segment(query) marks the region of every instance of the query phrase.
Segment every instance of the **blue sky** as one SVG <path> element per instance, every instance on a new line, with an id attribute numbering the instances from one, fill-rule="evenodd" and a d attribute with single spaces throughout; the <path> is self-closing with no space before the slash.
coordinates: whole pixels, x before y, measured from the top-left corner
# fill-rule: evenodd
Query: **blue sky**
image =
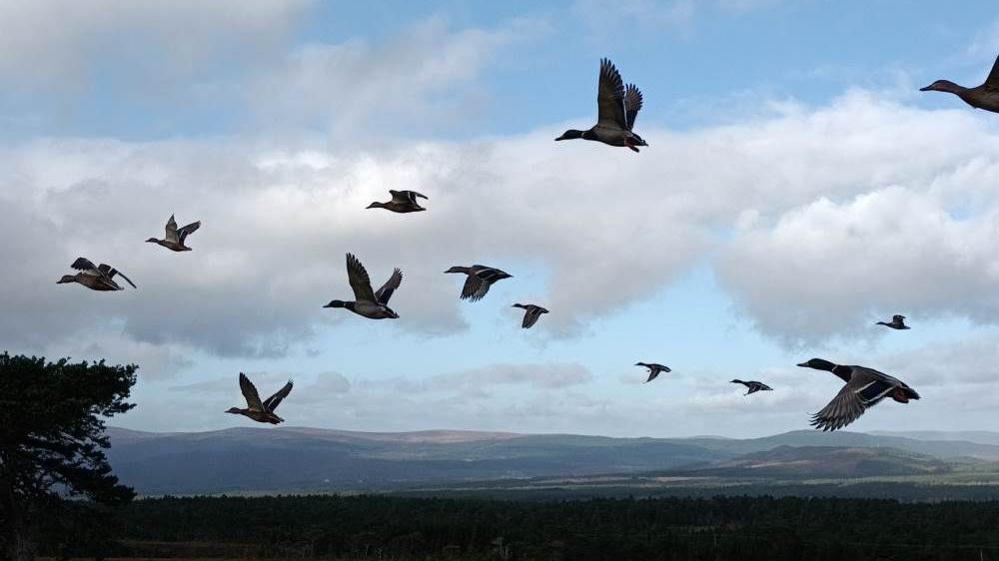
<path id="1" fill-rule="evenodd" d="M 944 94 L 917 92 L 936 78 L 980 84 L 999 52 L 999 13 L 987 2 L 968 2 L 957 11 L 935 2 L 625 1 L 612 9 L 599 2 L 424 3 L 220 2 L 210 5 L 150 0 L 123 7 L 108 2 L 0 5 L 0 192 L 9 216 L 0 233 L 21 243 L 0 248 L 7 262 L 25 262 L 26 281 L 11 288 L 0 340 L 10 351 L 141 364 L 136 408 L 117 424 L 148 430 L 203 430 L 245 424 L 220 412 L 239 402 L 235 373 L 250 372 L 264 393 L 293 377 L 297 387 L 281 411 L 290 424 L 361 430 L 470 429 L 666 436 L 705 434 L 749 436 L 800 428 L 840 387 L 834 377 L 793 367 L 811 356 L 877 367 L 910 382 L 925 398 L 905 406 L 889 403 L 869 412 L 851 429 L 999 429 L 995 416 L 999 263 L 992 255 L 999 208 L 999 120 Z M 592 125 L 598 60 L 606 55 L 646 96 L 636 127 L 651 145 L 640 154 L 581 142 L 552 143 L 565 128 Z M 342 254 L 355 251 L 378 284 L 398 265 L 406 277 L 392 304 L 403 319 L 378 323 L 320 306 L 349 295 Z M 52 284 L 78 254 L 114 264 L 138 281 L 139 291 L 104 295 Z M 452 264 L 495 265 L 513 273 L 478 304 L 457 302 L 461 279 L 441 273 Z M 190 254 L 171 254 L 140 241 L 158 233 L 172 211 L 180 222 L 203 219 Z M 363 208 L 397 186 L 428 193 L 428 213 L 399 216 Z M 513 301 L 532 301 L 552 309 L 533 330 L 521 331 Z M 730 378 L 761 379 L 777 388 L 772 394 L 743 398 Z M 668 363 L 675 373 L 646 386 L 638 360 Z M 897 334 L 872 325 L 895 312 L 907 313 L 915 329 Z"/>

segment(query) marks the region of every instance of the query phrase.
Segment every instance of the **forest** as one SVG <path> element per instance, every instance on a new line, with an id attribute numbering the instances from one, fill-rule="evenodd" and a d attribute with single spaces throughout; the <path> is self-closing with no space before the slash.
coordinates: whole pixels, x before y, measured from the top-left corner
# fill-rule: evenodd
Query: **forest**
<path id="1" fill-rule="evenodd" d="M 84 518 L 76 533 L 64 523 L 46 530 L 40 554 L 52 556 L 207 557 L 433 560 L 441 559 L 484 560 L 716 560 L 720 559 L 856 561 L 897 559 L 918 560 L 999 559 L 999 502 L 900 503 L 894 500 L 748 497 L 623 499 L 547 502 L 369 496 L 304 496 L 153 498 L 137 500 L 118 510 L 111 521 L 101 521 L 99 533 Z M 92 539 L 74 541 L 82 532 Z"/>

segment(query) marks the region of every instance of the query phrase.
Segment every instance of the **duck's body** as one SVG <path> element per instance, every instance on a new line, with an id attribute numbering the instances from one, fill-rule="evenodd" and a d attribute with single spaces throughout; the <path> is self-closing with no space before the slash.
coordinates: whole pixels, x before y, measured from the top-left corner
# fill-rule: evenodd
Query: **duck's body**
<path id="1" fill-rule="evenodd" d="M 377 292 L 373 291 L 368 273 L 358 259 L 349 252 L 346 256 L 346 261 L 349 283 L 355 295 L 355 301 L 349 301 L 333 300 L 323 308 L 344 308 L 358 315 L 371 319 L 396 319 L 400 317 L 387 305 L 394 291 L 399 288 L 402 280 L 402 272 L 396 267 L 390 277 Z"/>
<path id="2" fill-rule="evenodd" d="M 73 275 L 64 275 L 56 284 L 73 283 L 78 283 L 92 290 L 99 291 L 118 291 L 124 289 L 113 278 L 119 276 L 134 288 L 138 287 L 126 276 L 115 268 L 103 263 L 96 267 L 90 260 L 79 256 L 70 267 L 79 271 Z"/>
<path id="3" fill-rule="evenodd" d="M 646 142 L 632 130 L 637 114 L 643 105 L 643 96 L 634 84 L 625 85 L 616 67 L 607 59 L 602 59 L 598 83 L 598 123 L 586 131 L 572 129 L 568 130 L 555 140 L 581 139 L 597 141 L 613 146 L 626 147 L 638 153 L 638 146 L 649 146 Z"/>
<path id="4" fill-rule="evenodd" d="M 425 195 L 411 190 L 390 190 L 393 199 L 386 203 L 378 202 L 373 202 L 366 208 L 383 208 L 398 213 L 408 213 L 427 210 L 419 204 L 417 199 L 421 198 L 429 200 Z"/>
<path id="5" fill-rule="evenodd" d="M 821 410 L 812 417 L 811 424 L 817 429 L 828 431 L 836 430 L 849 424 L 858 418 L 868 409 L 887 397 L 901 403 L 920 398 L 919 394 L 903 382 L 891 376 L 870 368 L 856 365 L 837 365 L 826 360 L 814 358 L 797 366 L 829 371 L 846 382 L 838 394 Z"/>
<path id="6" fill-rule="evenodd" d="M 240 388 L 248 407 L 242 408 L 233 407 L 226 411 L 227 413 L 243 415 L 257 422 L 263 423 L 278 424 L 285 420 L 278 416 L 273 412 L 281 402 L 290 392 L 293 386 L 293 381 L 287 382 L 285 386 L 266 400 L 261 402 L 257 389 L 244 373 L 240 372 L 239 378 Z"/>
<path id="7" fill-rule="evenodd" d="M 644 383 L 650 382 L 658 377 L 662 373 L 667 373 L 672 372 L 670 368 L 664 365 L 656 363 L 651 363 L 637 362 L 634 366 L 641 366 L 648 369 L 648 378 Z"/>
<path id="8" fill-rule="evenodd" d="M 737 379 L 735 379 L 730 382 L 745 385 L 748 391 L 745 395 L 749 395 L 755 393 L 759 391 L 772 391 L 771 387 L 758 381 L 744 381 Z"/>
<path id="9" fill-rule="evenodd" d="M 948 80 L 938 80 L 928 86 L 920 89 L 920 91 L 938 91 L 950 93 L 956 95 L 970 106 L 992 112 L 999 113 L 999 57 L 997 57 L 992 69 L 983 84 L 970 88 L 962 86 Z"/>
<path id="10" fill-rule="evenodd" d="M 880 325 L 888 327 L 893 329 L 900 330 L 907 330 L 911 328 L 904 324 L 905 316 L 897 314 L 893 315 L 892 322 L 884 322 L 882 321 L 876 322 L 876 325 Z"/>
<path id="11" fill-rule="evenodd" d="M 192 251 L 192 248 L 185 245 L 186 238 L 191 234 L 200 228 L 201 222 L 197 221 L 178 229 L 174 216 L 172 214 L 166 225 L 164 239 L 159 239 L 152 237 L 146 240 L 147 243 L 155 243 L 176 252 Z"/>
<path id="12" fill-rule="evenodd" d="M 453 266 L 444 273 L 459 273 L 466 274 L 467 278 L 464 284 L 460 298 L 463 300 L 476 301 L 480 300 L 485 296 L 492 284 L 500 280 L 513 277 L 511 275 L 497 268 L 481 265 L 474 265 L 470 267 L 458 266 Z"/>
<path id="13" fill-rule="evenodd" d="M 522 328 L 527 329 L 533 326 L 538 320 L 542 314 L 550 313 L 548 312 L 550 311 L 538 305 L 514 303 L 513 307 L 524 309 L 525 312 L 522 323 Z"/>

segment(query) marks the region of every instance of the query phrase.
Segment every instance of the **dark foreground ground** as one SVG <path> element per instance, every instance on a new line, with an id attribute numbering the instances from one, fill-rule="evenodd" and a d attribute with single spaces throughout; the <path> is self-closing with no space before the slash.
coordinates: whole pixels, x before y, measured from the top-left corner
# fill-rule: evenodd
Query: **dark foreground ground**
<path id="1" fill-rule="evenodd" d="M 902 503 L 889 500 L 751 497 L 615 499 L 555 502 L 521 502 L 475 499 L 406 498 L 377 496 L 287 496 L 247 498 L 171 498 L 138 500 L 119 513 L 114 523 L 106 525 L 107 537 L 118 542 L 117 546 L 93 545 L 109 556 L 152 558 L 299 558 L 428 560 L 712 560 L 908 560 L 999 560 L 999 502 Z M 58 556 L 59 545 L 50 542 L 44 554 Z M 66 555 L 89 552 L 66 550 Z"/>

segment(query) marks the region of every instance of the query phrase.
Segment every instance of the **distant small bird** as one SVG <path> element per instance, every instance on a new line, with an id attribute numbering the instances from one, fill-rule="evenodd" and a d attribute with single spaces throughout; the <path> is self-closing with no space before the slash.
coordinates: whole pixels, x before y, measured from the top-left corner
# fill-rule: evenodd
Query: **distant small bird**
<path id="1" fill-rule="evenodd" d="M 939 91 L 955 94 L 969 105 L 973 107 L 993 112 L 999 113 L 999 58 L 998 56 L 988 76 L 983 84 L 972 88 L 964 87 L 947 80 L 937 80 L 919 91 Z"/>
<path id="2" fill-rule="evenodd" d="M 881 325 L 886 326 L 893 329 L 900 330 L 907 330 L 911 328 L 904 324 L 905 316 L 896 314 L 897 315 L 893 315 L 891 323 L 882 321 L 876 322 L 876 325 Z"/>
<path id="3" fill-rule="evenodd" d="M 911 399 L 920 399 L 918 393 L 898 379 L 873 369 L 861 366 L 838 365 L 823 359 L 814 358 L 797 366 L 829 371 L 847 382 L 838 394 L 821 410 L 813 416 L 810 424 L 816 428 L 825 431 L 837 430 L 851 423 L 858 418 L 868 409 L 886 397 L 890 397 L 899 403 L 907 403 Z"/>
<path id="4" fill-rule="evenodd" d="M 550 311 L 538 305 L 514 303 L 512 307 L 520 308 L 525 310 L 525 312 L 522 323 L 522 328 L 526 329 L 532 327 L 538 320 L 542 314 L 550 313 L 548 312 Z"/>
<path id="5" fill-rule="evenodd" d="M 737 379 L 732 379 L 731 383 L 741 384 L 747 387 L 748 389 L 747 393 L 743 395 L 749 395 L 756 392 L 761 391 L 772 391 L 771 387 L 758 381 L 744 381 Z"/>
<path id="6" fill-rule="evenodd" d="M 186 246 L 185 241 L 188 236 L 200 228 L 201 222 L 197 221 L 178 229 L 177 224 L 172 214 L 166 225 L 165 232 L 165 236 L 162 240 L 152 237 L 146 240 L 147 243 L 156 243 L 171 250 L 177 252 L 190 251 L 193 249 Z"/>
<path id="7" fill-rule="evenodd" d="M 417 198 L 429 199 L 424 195 L 415 191 L 407 190 L 389 190 L 392 196 L 392 200 L 386 203 L 378 202 L 372 202 L 367 208 L 383 208 L 398 213 L 408 213 L 412 212 L 425 211 L 426 209 L 419 204 Z"/>
<path id="8" fill-rule="evenodd" d="M 642 138 L 632 131 L 635 120 L 643 104 L 643 97 L 639 89 L 632 83 L 625 86 L 619 72 L 610 60 L 601 59 L 598 87 L 598 120 L 596 125 L 585 131 L 570 129 L 554 140 L 580 139 L 598 141 L 612 146 L 627 147 L 635 152 L 639 152 L 637 146 L 649 146 Z"/>
<path id="9" fill-rule="evenodd" d="M 648 379 L 644 383 L 650 382 L 658 377 L 662 373 L 667 373 L 672 372 L 670 368 L 664 365 L 656 363 L 651 363 L 637 362 L 635 366 L 642 366 L 648 369 Z"/>
<path id="10" fill-rule="evenodd" d="M 402 273 L 398 268 L 394 269 L 392 275 L 377 292 L 373 291 L 368 273 L 360 262 L 354 255 L 346 253 L 346 263 L 349 283 L 354 293 L 355 301 L 332 300 L 323 308 L 345 308 L 357 314 L 370 319 L 396 319 L 400 317 L 387 305 L 394 291 L 399 288 L 402 280 Z"/>
<path id="11" fill-rule="evenodd" d="M 274 424 L 278 424 L 285 421 L 273 412 L 292 389 L 294 383 L 289 380 L 284 386 L 265 401 L 261 402 L 257 389 L 244 373 L 240 372 L 239 377 L 240 389 L 247 403 L 248 407 L 244 409 L 233 407 L 227 410 L 226 413 L 243 415 L 257 422 Z"/>
<path id="12" fill-rule="evenodd" d="M 467 275 L 460 298 L 464 300 L 475 301 L 482 300 L 494 282 L 508 278 L 513 278 L 511 275 L 499 269 L 482 265 L 474 265 L 470 267 L 458 266 L 454 266 L 448 269 L 445 273 L 462 273 Z"/>
<path id="13" fill-rule="evenodd" d="M 113 281 L 116 275 L 121 277 L 134 288 L 138 287 L 125 275 L 116 269 L 103 263 L 96 267 L 90 260 L 79 256 L 70 267 L 80 272 L 73 275 L 64 275 L 56 284 L 77 283 L 96 291 L 114 291 L 123 290 L 122 286 Z"/>

